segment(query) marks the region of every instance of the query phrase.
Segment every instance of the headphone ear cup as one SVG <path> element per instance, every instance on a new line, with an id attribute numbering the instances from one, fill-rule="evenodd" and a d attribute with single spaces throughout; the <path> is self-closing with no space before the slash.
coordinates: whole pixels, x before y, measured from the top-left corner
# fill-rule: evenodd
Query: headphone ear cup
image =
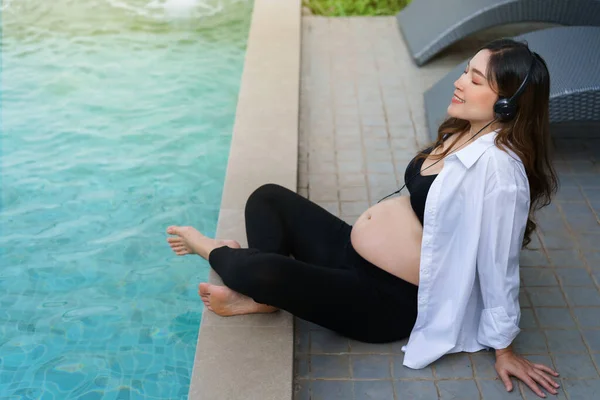
<path id="1" fill-rule="evenodd" d="M 494 112 L 499 119 L 505 121 L 512 119 L 516 113 L 516 108 L 514 104 L 511 104 L 507 98 L 500 98 L 494 105 Z"/>

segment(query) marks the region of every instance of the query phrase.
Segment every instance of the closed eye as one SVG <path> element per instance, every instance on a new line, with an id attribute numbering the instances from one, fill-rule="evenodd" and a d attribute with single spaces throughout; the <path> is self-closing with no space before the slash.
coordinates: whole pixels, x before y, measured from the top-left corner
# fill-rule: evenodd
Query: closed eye
<path id="1" fill-rule="evenodd" d="M 475 85 L 481 85 L 481 84 L 474 81 L 471 82 Z M 467 74 L 468 72 L 469 71 L 465 70 L 464 69 L 463 74 Z"/>

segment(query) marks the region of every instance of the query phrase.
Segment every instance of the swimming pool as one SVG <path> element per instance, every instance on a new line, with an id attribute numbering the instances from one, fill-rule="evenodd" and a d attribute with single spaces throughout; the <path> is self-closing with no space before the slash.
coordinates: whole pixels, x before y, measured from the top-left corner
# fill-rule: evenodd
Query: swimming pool
<path id="1" fill-rule="evenodd" d="M 171 224 L 192 224 L 208 235 L 215 233 L 251 13 L 252 1 L 163 0 L 5 0 L 2 4 L 2 38 L 0 175 L 1 181 L 0 240 L 0 399 L 187 399 L 201 312 L 196 284 L 208 277 L 208 264 L 198 257 L 175 257 L 166 243 L 165 228 Z"/>

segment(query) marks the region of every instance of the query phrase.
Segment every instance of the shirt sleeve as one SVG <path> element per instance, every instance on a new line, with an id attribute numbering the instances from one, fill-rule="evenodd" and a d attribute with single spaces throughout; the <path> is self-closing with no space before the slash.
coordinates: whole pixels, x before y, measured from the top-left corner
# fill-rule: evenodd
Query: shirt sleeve
<path id="1" fill-rule="evenodd" d="M 520 319 L 519 292 L 520 281 L 519 272 L 519 257 L 529 209 L 529 196 L 526 190 L 513 185 L 495 187 L 484 199 L 481 232 L 477 255 L 477 268 L 483 302 L 483 307 L 478 330 L 477 339 L 480 344 L 495 349 L 502 349 L 508 347 L 520 331 L 518 326 Z"/>

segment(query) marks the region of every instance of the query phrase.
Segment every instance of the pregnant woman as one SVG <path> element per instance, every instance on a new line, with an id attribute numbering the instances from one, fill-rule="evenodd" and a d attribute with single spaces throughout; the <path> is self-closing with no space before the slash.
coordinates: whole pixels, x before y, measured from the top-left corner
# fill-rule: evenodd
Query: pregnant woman
<path id="1" fill-rule="evenodd" d="M 512 352 L 511 344 L 519 332 L 519 255 L 535 228 L 534 211 L 548 204 L 557 188 L 557 179 L 549 159 L 549 75 L 545 62 L 525 44 L 502 38 L 485 46 L 475 54 L 458 80 L 448 110 L 449 118 L 440 125 L 437 143 L 417 154 L 406 168 L 405 180 L 410 196 L 387 199 L 366 210 L 352 226 L 294 192 L 272 183 L 260 187 L 248 198 L 245 210 L 246 231 L 249 248 L 243 248 L 235 241 L 210 239 L 191 227 L 170 226 L 168 242 L 177 255 L 197 254 L 208 260 L 226 286 L 201 283 L 198 291 L 207 308 L 221 316 L 273 312 L 280 309 L 356 340 L 378 344 L 409 338 L 405 351 L 404 366 L 421 369 L 448 353 L 496 349 L 496 369 L 509 391 L 513 388 L 509 375 L 519 378 L 541 397 L 545 397 L 538 384 L 554 395 L 558 386 L 552 378 L 558 374 L 546 365 L 532 363 Z"/>

